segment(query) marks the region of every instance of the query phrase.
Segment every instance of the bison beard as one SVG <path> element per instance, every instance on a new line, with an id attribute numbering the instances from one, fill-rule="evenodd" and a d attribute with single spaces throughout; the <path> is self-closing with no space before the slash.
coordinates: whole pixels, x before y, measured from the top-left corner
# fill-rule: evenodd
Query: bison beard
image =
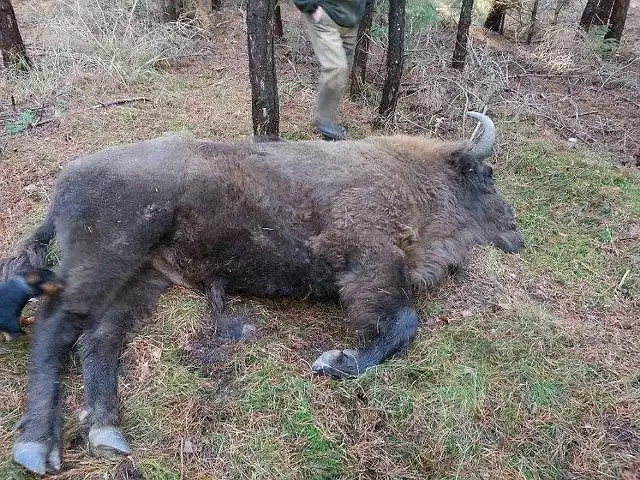
<path id="1" fill-rule="evenodd" d="M 42 267 L 45 246 L 57 236 L 62 260 L 56 271 L 66 288 L 57 296 L 46 300 L 39 312 L 31 352 L 27 406 L 14 447 L 14 460 L 36 473 L 60 469 L 61 413 L 59 388 L 62 362 L 77 340 L 83 365 L 85 405 L 81 415 L 93 451 L 131 452 L 119 428 L 117 373 L 125 334 L 133 328 L 134 321 L 150 313 L 162 291 L 175 282 L 204 291 L 219 311 L 226 292 L 269 296 L 339 298 L 355 327 L 372 332 L 371 344 L 362 350 L 326 351 L 313 364 L 314 371 L 338 376 L 356 375 L 407 348 L 419 325 L 411 299 L 412 292 L 434 285 L 476 245 L 491 244 L 511 253 L 523 247 L 511 209 L 495 191 L 490 167 L 483 163 L 493 144 L 493 123 L 484 115 L 474 114 L 485 126 L 484 136 L 475 147 L 465 142 L 442 142 L 404 136 L 379 137 L 346 142 L 210 142 L 171 136 L 104 150 L 69 163 L 57 182 L 53 203 L 41 227 L 25 244 L 22 256 L 3 261 L 3 276 L 10 276 L 16 268 Z"/>

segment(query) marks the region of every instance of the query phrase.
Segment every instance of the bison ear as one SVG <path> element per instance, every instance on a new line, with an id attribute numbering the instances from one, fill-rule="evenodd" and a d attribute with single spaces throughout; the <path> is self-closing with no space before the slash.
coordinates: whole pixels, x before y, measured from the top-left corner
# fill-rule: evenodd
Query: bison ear
<path id="1" fill-rule="evenodd" d="M 471 149 L 469 145 L 465 144 L 454 150 L 449 155 L 448 162 L 456 172 L 461 174 L 475 171 L 480 162 L 471 154 Z"/>

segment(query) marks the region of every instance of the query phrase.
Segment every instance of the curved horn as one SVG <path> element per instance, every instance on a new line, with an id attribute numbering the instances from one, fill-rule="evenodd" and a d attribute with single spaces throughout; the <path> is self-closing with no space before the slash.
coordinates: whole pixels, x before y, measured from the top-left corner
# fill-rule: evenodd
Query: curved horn
<path id="1" fill-rule="evenodd" d="M 471 150 L 471 155 L 480 161 L 481 161 L 490 156 L 495 142 L 495 126 L 492 120 L 487 116 L 478 112 L 468 111 L 467 114 L 479 121 L 483 128 L 483 133 L 481 137 Z"/>

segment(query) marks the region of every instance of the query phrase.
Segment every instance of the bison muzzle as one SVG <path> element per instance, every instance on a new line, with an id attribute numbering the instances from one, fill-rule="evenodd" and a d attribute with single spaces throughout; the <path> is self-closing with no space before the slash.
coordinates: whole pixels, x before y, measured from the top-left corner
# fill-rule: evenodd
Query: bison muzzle
<path id="1" fill-rule="evenodd" d="M 73 160 L 60 174 L 49 211 L 39 229 L 25 242 L 22 254 L 1 263 L 4 278 L 25 267 L 44 267 L 44 251 L 55 236 L 59 245 L 61 261 L 55 272 L 66 287 L 57 296 L 45 299 L 38 313 L 31 350 L 27 404 L 14 447 L 14 460 L 36 473 L 60 469 L 61 421 L 60 379 L 62 364 L 74 344 L 78 342 L 83 372 L 85 404 L 81 415 L 93 451 L 131 452 L 118 424 L 117 375 L 124 338 L 139 318 L 148 315 L 165 289 L 175 283 L 204 291 L 219 312 L 226 292 L 266 296 L 340 299 L 354 327 L 370 332 L 370 342 L 366 348 L 326 351 L 313 364 L 313 371 L 339 377 L 357 375 L 407 347 L 416 333 L 419 321 L 410 296 L 439 282 L 475 245 L 492 244 L 507 252 L 517 252 L 524 246 L 511 209 L 495 190 L 491 167 L 484 163 L 494 144 L 494 125 L 488 117 L 472 112 L 485 128 L 479 143 L 438 141 L 407 136 L 390 136 L 332 143 L 321 141 L 281 142 L 216 142 L 169 136 L 108 149 Z"/>

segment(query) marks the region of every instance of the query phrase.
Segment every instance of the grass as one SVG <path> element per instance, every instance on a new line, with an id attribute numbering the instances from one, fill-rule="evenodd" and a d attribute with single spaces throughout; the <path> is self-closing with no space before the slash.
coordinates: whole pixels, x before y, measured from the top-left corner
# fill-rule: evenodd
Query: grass
<path id="1" fill-rule="evenodd" d="M 181 23 L 163 23 L 151 20 L 160 15 L 156 3 L 148 0 L 119 0 L 113 1 L 93 0 L 65 1 L 47 5 L 33 5 L 26 7 L 25 18 L 36 27 L 31 36 L 39 41 L 32 47 L 45 50 L 47 54 L 39 57 L 34 69 L 27 76 L 15 70 L 2 79 L 11 89 L 16 101 L 21 102 L 27 99 L 42 104 L 53 100 L 66 103 L 75 95 L 91 86 L 106 91 L 112 90 L 114 86 L 129 87 L 156 79 L 159 73 L 158 68 L 182 57 L 195 54 L 193 40 L 199 32 L 195 27 Z"/>
<path id="2" fill-rule="evenodd" d="M 505 194 L 518 213 L 519 225 L 531 247 L 525 255 L 528 264 L 533 268 L 550 275 L 567 288 L 584 288 L 589 301 L 605 303 L 620 291 L 616 288 L 627 270 L 631 270 L 621 288 L 626 295 L 637 296 L 639 292 L 637 255 L 640 250 L 636 242 L 626 245 L 624 240 L 640 218 L 640 188 L 637 175 L 617 171 L 602 161 L 596 161 L 583 154 L 564 151 L 556 153 L 551 146 L 533 142 L 522 149 L 501 178 Z"/>
<path id="3" fill-rule="evenodd" d="M 218 363 L 200 368 L 187 351 L 207 312 L 205 299 L 178 287 L 165 294 L 151 320 L 132 340 L 124 353 L 120 389 L 124 431 L 135 452 L 130 459 L 95 459 L 88 454 L 76 417 L 82 405 L 82 386 L 76 360 L 65 380 L 64 470 L 58 479 L 134 478 L 157 479 L 476 479 L 548 479 L 571 478 L 628 479 L 640 468 L 640 377 L 637 372 L 638 333 L 640 193 L 638 176 L 590 153 L 545 140 L 520 140 L 527 126 L 512 123 L 506 134 L 506 147 L 495 160 L 498 186 L 517 212 L 519 224 L 531 248 L 514 257 L 487 248 L 475 253 L 466 272 L 416 303 L 425 322 L 407 357 L 392 360 L 356 379 L 337 381 L 310 375 L 309 364 L 323 349 L 356 345 L 341 324 L 344 315 L 338 307 L 290 301 L 231 298 L 229 309 L 258 313 L 259 336 L 256 341 L 228 346 Z M 61 165 L 74 155 L 105 146 L 155 136 L 166 130 L 193 132 L 197 136 L 240 138 L 249 132 L 248 85 L 229 60 L 224 71 L 214 71 L 208 61 L 163 71 L 157 63 L 115 55 L 111 72 L 104 63 L 66 58 L 58 47 L 71 39 L 59 39 L 45 59 L 69 62 L 74 95 L 82 88 L 85 96 L 69 96 L 69 104 L 94 105 L 94 95 L 147 96 L 154 102 L 101 110 L 68 109 L 60 126 L 16 133 L 7 139 L 12 156 L 2 157 L 2 202 L 6 209 L 0 243 L 5 255 L 22 233 L 31 230 L 44 213 L 47 198 L 26 198 L 22 189 L 29 184 L 50 186 Z M 28 354 L 25 343 L 0 344 L 0 478 L 33 479 L 10 461 L 12 429 L 24 408 Z M 296 83 L 285 101 L 282 131 L 289 140 L 315 138 L 306 115 L 313 97 L 312 87 Z M 121 0 L 103 14 L 118 36 L 145 16 L 131 6 L 148 4 Z M 42 86 L 17 82 L 36 82 L 40 78 L 11 80 L 13 91 L 47 96 L 61 78 L 42 70 Z M 236 31 L 221 22 L 218 47 L 224 60 L 234 58 Z M 88 43 L 72 54 L 114 55 L 112 48 L 129 48 L 132 43 L 113 44 L 104 39 L 107 50 Z M 343 112 L 354 138 L 370 133 L 360 118 L 348 109 Z M 157 25 L 145 25 L 133 42 L 147 41 L 143 32 L 156 32 Z M 97 11 L 77 9 L 88 26 Z"/>

